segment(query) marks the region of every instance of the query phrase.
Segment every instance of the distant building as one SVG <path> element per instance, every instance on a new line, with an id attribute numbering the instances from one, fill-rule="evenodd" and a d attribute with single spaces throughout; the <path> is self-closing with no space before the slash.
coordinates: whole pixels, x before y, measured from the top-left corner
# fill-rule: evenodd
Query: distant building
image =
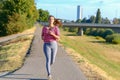
<path id="1" fill-rule="evenodd" d="M 77 7 L 77 20 L 80 19 L 82 19 L 82 14 L 83 10 L 79 4 Z"/>

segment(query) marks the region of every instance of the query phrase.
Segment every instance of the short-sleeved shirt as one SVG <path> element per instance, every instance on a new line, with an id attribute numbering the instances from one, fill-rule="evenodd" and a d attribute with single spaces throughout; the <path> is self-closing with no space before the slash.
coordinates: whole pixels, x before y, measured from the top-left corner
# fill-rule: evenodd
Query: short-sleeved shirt
<path id="1" fill-rule="evenodd" d="M 48 31 L 51 31 L 57 35 L 60 36 L 60 32 L 58 26 L 56 26 L 50 29 L 46 26 L 44 26 L 42 30 L 42 35 L 40 35 L 44 37 L 43 38 L 44 42 L 49 42 L 56 41 L 56 38 L 48 33 L 50 32 Z"/>

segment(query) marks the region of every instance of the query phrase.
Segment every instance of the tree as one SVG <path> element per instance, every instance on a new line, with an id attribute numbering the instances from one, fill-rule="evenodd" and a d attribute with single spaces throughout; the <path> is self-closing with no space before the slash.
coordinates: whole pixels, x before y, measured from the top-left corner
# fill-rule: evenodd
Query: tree
<path id="1" fill-rule="evenodd" d="M 101 21 L 101 13 L 99 8 L 97 11 L 95 23 L 99 23 L 100 25 Z"/>
<path id="2" fill-rule="evenodd" d="M 81 19 L 79 19 L 75 21 L 77 22 L 75 23 L 81 23 Z"/>
<path id="3" fill-rule="evenodd" d="M 82 19 L 81 23 L 86 23 L 87 19 L 86 17 Z"/>
<path id="4" fill-rule="evenodd" d="M 102 19 L 102 23 L 105 24 L 110 24 L 110 21 L 106 16 L 105 20 L 103 17 Z"/>
<path id="5" fill-rule="evenodd" d="M 120 23 L 119 20 L 120 19 L 114 18 L 113 20 L 113 24 L 119 24 Z"/>
<path id="6" fill-rule="evenodd" d="M 0 11 L 2 7 L 2 1 L 0 1 Z"/>
<path id="7" fill-rule="evenodd" d="M 48 11 L 41 9 L 38 10 L 39 14 L 39 21 L 43 21 L 44 22 L 48 21 L 49 13 Z"/>
<path id="8" fill-rule="evenodd" d="M 38 12 L 35 6 L 34 0 L 2 0 L 2 4 L 3 4 L 1 8 L 0 15 L 0 20 L 1 18 L 0 23 L 0 36 L 14 34 L 12 33 L 17 33 L 23 31 L 24 29 L 28 29 L 28 28 L 32 27 L 38 16 Z"/>
<path id="9" fill-rule="evenodd" d="M 93 23 L 95 23 L 95 18 L 96 20 L 95 16 L 91 16 L 90 18 L 90 22 Z"/>

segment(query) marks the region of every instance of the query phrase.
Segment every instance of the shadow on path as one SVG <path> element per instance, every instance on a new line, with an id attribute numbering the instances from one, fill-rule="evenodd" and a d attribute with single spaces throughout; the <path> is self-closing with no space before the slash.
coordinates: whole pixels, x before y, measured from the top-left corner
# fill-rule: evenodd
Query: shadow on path
<path id="1" fill-rule="evenodd" d="M 20 80 L 49 80 L 47 79 L 34 78 L 22 78 L 10 77 L 4 77 L 4 79 L 13 80 L 17 80 L 15 79 Z"/>

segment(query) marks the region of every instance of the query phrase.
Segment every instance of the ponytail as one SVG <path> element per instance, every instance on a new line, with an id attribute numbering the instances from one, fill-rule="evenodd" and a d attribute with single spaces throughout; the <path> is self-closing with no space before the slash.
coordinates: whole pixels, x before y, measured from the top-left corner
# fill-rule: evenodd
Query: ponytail
<path id="1" fill-rule="evenodd" d="M 60 26 L 58 27 L 62 26 L 62 24 L 60 20 L 59 19 L 55 19 L 54 23 L 52 23 L 56 26 Z"/>

